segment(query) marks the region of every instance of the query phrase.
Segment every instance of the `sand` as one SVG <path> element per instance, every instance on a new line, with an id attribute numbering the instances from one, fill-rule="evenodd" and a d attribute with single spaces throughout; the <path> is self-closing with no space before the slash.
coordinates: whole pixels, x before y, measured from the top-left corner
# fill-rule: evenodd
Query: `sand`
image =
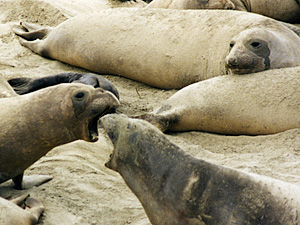
<path id="1" fill-rule="evenodd" d="M 38 187 L 20 191 L 14 190 L 10 181 L 0 185 L 0 196 L 7 198 L 26 193 L 42 201 L 45 207 L 45 211 L 38 224 L 49 225 L 56 224 L 117 224 L 150 224 L 148 219 L 139 201 L 126 185 L 119 174 L 106 168 L 104 164 L 108 159 L 113 147 L 105 134 L 100 133 L 99 141 L 92 143 L 78 141 L 55 148 L 28 169 L 25 174 L 45 174 L 54 176 L 53 180 Z M 300 129 L 293 129 L 279 134 L 260 136 L 228 136 L 197 132 L 168 133 L 167 137 L 192 155 L 211 162 L 248 172 L 252 172 L 265 175 L 295 184 L 300 185 Z M 19 38 L 14 35 L 11 28 L 21 21 L 33 22 L 43 25 L 54 26 L 75 15 L 95 11 L 100 8 L 107 8 L 112 6 L 103 0 L 10 0 L 1 0 L 0 5 L 0 73 L 7 79 L 19 77 L 40 77 L 69 71 L 82 72 L 87 71 L 56 61 L 43 58 L 33 53 L 19 44 Z M 152 110 L 173 94 L 175 90 L 166 91 L 147 86 L 131 80 L 116 76 L 104 76 L 116 85 L 121 95 L 121 105 L 117 112 L 129 115 L 138 115 Z"/>

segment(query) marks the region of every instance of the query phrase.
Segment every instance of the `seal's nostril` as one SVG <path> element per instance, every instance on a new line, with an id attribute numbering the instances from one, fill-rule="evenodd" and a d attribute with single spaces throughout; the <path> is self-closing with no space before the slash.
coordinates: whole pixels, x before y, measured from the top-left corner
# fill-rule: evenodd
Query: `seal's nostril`
<path id="1" fill-rule="evenodd" d="M 227 64 L 231 66 L 238 66 L 238 60 L 235 58 L 230 58 L 229 57 L 228 62 Z"/>

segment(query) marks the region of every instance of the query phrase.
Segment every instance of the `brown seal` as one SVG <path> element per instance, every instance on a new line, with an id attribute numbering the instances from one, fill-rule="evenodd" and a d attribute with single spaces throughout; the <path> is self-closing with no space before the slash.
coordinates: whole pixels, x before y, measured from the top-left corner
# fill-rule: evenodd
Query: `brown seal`
<path id="1" fill-rule="evenodd" d="M 98 140 L 98 131 L 97 126 L 99 118 L 112 108 L 117 107 L 119 103 L 118 99 L 111 93 L 100 88 L 94 88 L 88 85 L 80 84 L 61 84 L 47 88 L 24 95 L 8 98 L 0 98 L 1 107 L 0 112 L 0 118 L 5 118 L 0 121 L 0 183 L 13 178 L 17 188 L 21 189 L 23 173 L 27 168 L 53 148 L 57 146 L 71 142 L 80 139 L 93 142 Z"/>
<path id="2" fill-rule="evenodd" d="M 107 167 L 116 171 L 120 174 L 128 186 L 140 201 L 151 223 L 155 225 L 166 224 L 285 224 L 299 224 L 300 202 L 300 187 L 298 186 L 260 175 L 248 173 L 210 163 L 192 156 L 169 141 L 166 136 L 153 126 L 145 121 L 134 119 L 130 119 L 123 115 L 112 114 L 102 117 L 101 123 L 115 147 L 109 160 L 106 164 Z"/>
<path id="3" fill-rule="evenodd" d="M 277 68 L 300 65 L 300 42 L 300 38 L 296 33 L 279 22 L 272 19 L 255 14 L 237 11 L 225 10 L 178 10 L 117 8 L 104 10 L 96 14 L 82 15 L 69 19 L 54 28 L 43 28 L 32 24 L 22 23 L 22 27 L 14 28 L 14 32 L 24 38 L 20 40 L 22 45 L 43 56 L 55 59 L 102 74 L 116 74 L 160 88 L 181 88 L 195 82 L 213 77 L 227 74 L 225 59 L 233 39 L 236 43 L 229 54 L 235 57 L 242 57 L 243 53 L 247 54 L 247 60 L 260 63 L 256 66 L 240 63 L 234 67 L 234 71 L 242 69 L 248 73 Z M 256 44 L 259 40 L 264 51 L 262 53 L 256 49 L 244 47 L 244 51 L 238 53 L 234 49 L 244 40 L 249 41 L 249 46 L 258 47 Z M 234 39 L 239 34 L 250 28 L 250 33 L 242 38 Z M 280 53 L 280 59 L 285 59 L 283 63 L 277 57 Z M 228 58 L 228 62 L 235 61 Z M 251 29 L 255 27 L 255 32 Z"/>
<path id="4" fill-rule="evenodd" d="M 230 75 L 213 78 L 190 85 L 180 90 L 163 103 L 160 107 L 147 114 L 138 117 L 148 121 L 163 131 L 169 130 L 176 131 L 181 131 L 196 130 L 216 133 L 237 135 L 242 134 L 252 135 L 271 134 L 295 128 L 300 128 L 300 107 L 299 103 L 300 93 L 299 85 L 300 81 L 300 77 L 297 70 L 293 68 L 284 68 L 286 69 L 270 70 L 254 74 L 242 75 Z"/>

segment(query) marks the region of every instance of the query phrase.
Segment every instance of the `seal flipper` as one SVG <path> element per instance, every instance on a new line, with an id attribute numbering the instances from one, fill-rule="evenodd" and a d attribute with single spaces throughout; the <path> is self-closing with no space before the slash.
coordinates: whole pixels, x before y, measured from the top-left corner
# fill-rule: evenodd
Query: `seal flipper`
<path id="1" fill-rule="evenodd" d="M 31 197 L 27 197 L 25 201 L 25 210 L 30 212 L 33 217 L 32 219 L 34 223 L 37 223 L 39 219 L 39 218 L 43 212 L 44 211 L 44 207 L 42 203 L 36 199 L 35 199 Z"/>
<path id="2" fill-rule="evenodd" d="M 41 39 L 45 38 L 52 29 L 50 28 L 43 28 L 37 25 L 24 22 L 20 23 L 20 26 L 13 28 L 14 33 L 19 36 L 27 40 L 28 41 L 32 41 L 37 39 Z"/>
<path id="3" fill-rule="evenodd" d="M 34 186 L 38 186 L 49 181 L 53 179 L 53 177 L 48 175 L 38 175 L 22 176 L 24 175 L 23 173 L 17 176 L 12 179 L 15 184 L 15 188 L 19 190 L 26 189 L 27 189 Z"/>
<path id="4" fill-rule="evenodd" d="M 138 119 L 142 119 L 150 123 L 156 127 L 163 132 L 167 131 L 169 128 L 170 127 L 175 124 L 178 123 L 178 118 L 175 116 L 168 116 L 149 114 L 143 114 L 143 115 L 132 117 L 133 118 Z"/>
<path id="5" fill-rule="evenodd" d="M 43 212 L 44 211 L 44 207 L 42 203 L 36 199 L 32 198 L 29 194 L 25 194 L 9 201 L 11 202 L 22 208 L 31 214 L 26 214 L 26 219 L 28 219 L 33 223 L 31 224 L 35 224 L 37 223 L 39 218 Z"/>

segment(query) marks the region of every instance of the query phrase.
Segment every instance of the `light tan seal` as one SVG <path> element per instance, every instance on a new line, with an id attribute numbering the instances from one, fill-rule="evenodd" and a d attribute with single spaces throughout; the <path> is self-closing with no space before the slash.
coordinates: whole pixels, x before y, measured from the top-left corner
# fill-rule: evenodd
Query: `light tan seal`
<path id="1" fill-rule="evenodd" d="M 196 130 L 223 134 L 240 135 L 240 134 L 253 135 L 272 134 L 295 128 L 300 128 L 300 103 L 299 105 L 300 92 L 299 85 L 300 81 L 299 68 L 298 72 L 291 68 L 272 70 L 262 72 L 255 74 L 250 74 L 241 76 L 237 75 L 230 75 L 217 77 L 190 85 L 180 90 L 163 103 L 162 105 L 149 114 L 138 116 L 148 121 L 163 131 L 169 130 L 176 131 L 181 131 Z"/>
<path id="2" fill-rule="evenodd" d="M 98 141 L 98 119 L 112 108 L 119 106 L 119 100 L 111 93 L 100 88 L 93 88 L 92 86 L 81 84 L 60 84 L 55 86 L 36 91 L 28 94 L 14 97 L 0 99 L 0 117 L 3 118 L 0 122 L 0 183 L 13 179 L 18 189 L 22 188 L 23 171 L 55 147 L 64 144 L 80 139 L 91 142 Z M 31 180 L 29 185 L 37 185 L 31 182 Z M 25 182 L 24 186 L 29 186 Z M 41 183 L 38 179 L 37 183 Z"/>
<path id="3" fill-rule="evenodd" d="M 44 210 L 44 206 L 37 200 L 31 197 L 27 194 L 20 196 L 10 201 L 6 200 L 7 199 L 0 198 L 0 214 L 1 212 L 0 220 L 0 224 L 7 225 L 32 225 L 37 224 L 40 216 L 43 212 Z"/>
<path id="4" fill-rule="evenodd" d="M 103 10 L 96 14 L 79 16 L 70 19 L 53 28 L 41 28 L 24 22 L 20 28 L 14 28 L 14 32 L 27 40 L 21 39 L 21 44 L 42 56 L 52 58 L 102 74 L 116 74 L 157 87 L 166 89 L 181 88 L 192 83 L 209 78 L 227 74 L 225 59 L 233 39 L 246 43 L 245 50 L 239 54 L 242 58 L 244 51 L 250 61 L 260 62 L 256 67 L 251 64 L 247 72 L 255 72 L 275 68 L 300 65 L 300 37 L 294 32 L 277 21 L 259 15 L 236 11 L 224 10 L 187 10 L 137 9 L 120 8 Z M 240 39 L 234 39 L 238 35 L 246 30 L 250 31 Z M 240 63 L 235 69 L 244 68 L 249 64 Z M 240 44 L 236 41 L 235 46 Z M 282 63 L 278 58 L 283 59 Z M 260 45 L 256 47 L 258 41 Z M 262 47 L 260 51 L 256 49 Z M 282 49 L 278 53 L 277 49 Z"/>
<path id="5" fill-rule="evenodd" d="M 232 9 L 244 11 L 251 12 L 259 14 L 273 18 L 279 20 L 291 23 L 300 23 L 300 6 L 298 0 L 154 0 L 145 7 L 150 8 L 155 8 L 178 9 Z"/>
<path id="6" fill-rule="evenodd" d="M 166 136 L 153 126 L 143 120 L 130 119 L 123 115 L 114 115 L 103 116 L 100 122 L 114 145 L 114 149 L 109 160 L 105 165 L 109 168 L 117 171 L 140 201 L 151 223 L 155 225 L 168 224 L 180 225 L 185 224 L 227 224 L 298 224 L 300 220 L 300 187 L 298 186 L 260 175 L 244 172 L 210 163 L 190 155 L 168 140 Z"/>

